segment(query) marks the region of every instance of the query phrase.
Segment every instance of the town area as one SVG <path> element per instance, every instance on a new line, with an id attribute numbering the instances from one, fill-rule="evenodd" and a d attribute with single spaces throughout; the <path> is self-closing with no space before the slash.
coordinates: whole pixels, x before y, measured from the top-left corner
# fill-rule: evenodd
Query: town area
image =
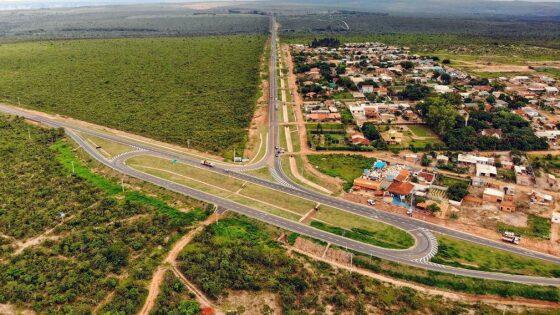
<path id="1" fill-rule="evenodd" d="M 415 54 L 408 48 L 375 43 L 354 43 L 342 44 L 332 37 L 314 41 L 309 45 L 290 45 L 297 90 L 300 100 L 307 148 L 311 154 L 357 154 L 373 159 L 345 189 L 345 198 L 447 225 L 471 232 L 481 233 L 513 243 L 559 253 L 558 230 L 560 214 L 557 210 L 560 168 L 560 160 L 556 155 L 560 139 L 559 120 L 560 101 L 556 79 L 544 74 L 525 75 L 499 74 L 491 78 L 482 78 L 453 67 L 451 60 Z"/>

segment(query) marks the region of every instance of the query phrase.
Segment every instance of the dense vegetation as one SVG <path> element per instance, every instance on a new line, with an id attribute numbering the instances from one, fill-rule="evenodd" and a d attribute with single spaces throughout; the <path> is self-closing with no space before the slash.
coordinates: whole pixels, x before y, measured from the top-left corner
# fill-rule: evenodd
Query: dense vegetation
<path id="1" fill-rule="evenodd" d="M 189 296 L 187 296 L 188 291 L 185 285 L 170 271 L 166 271 L 164 279 L 160 287 L 160 292 L 153 309 L 150 313 L 150 315 L 196 315 L 200 313 L 200 305 Z"/>
<path id="2" fill-rule="evenodd" d="M 471 269 L 495 272 L 502 272 L 516 274 L 544 276 L 547 277 L 560 277 L 560 265 L 550 263 L 536 259 L 520 256 L 506 252 L 444 236 L 438 236 L 438 253 L 431 260 L 437 263 Z"/>
<path id="3" fill-rule="evenodd" d="M 9 119 L 1 117 L 0 122 L 0 150 L 3 164 L 0 180 L 11 185 L 1 185 L 0 203 L 2 227 L 8 227 L 0 233 L 10 236 L 2 242 L 12 250 L 0 252 L 0 303 L 10 303 L 43 312 L 62 313 L 89 313 L 113 291 L 115 295 L 102 307 L 103 311 L 126 314 L 135 313 L 142 304 L 146 294 L 145 283 L 171 244 L 191 227 L 195 221 L 204 219 L 208 213 L 198 208 L 188 212 L 180 212 L 155 198 L 136 191 L 122 193 L 122 188 L 118 184 L 88 171 L 74 155 L 71 148 L 61 139 L 62 135 L 58 130 L 41 129 L 27 125 L 20 119 Z M 24 249 L 19 243 L 30 240 L 32 236 L 43 237 Z M 77 173 L 72 175 L 72 163 Z"/>
<path id="4" fill-rule="evenodd" d="M 334 312 L 347 312 L 359 314 L 384 313 L 396 313 L 400 314 L 419 313 L 443 314 L 464 312 L 465 308 L 459 305 L 451 305 L 439 299 L 430 299 L 411 289 L 393 287 L 354 273 L 332 269 L 328 264 L 306 259 L 300 256 L 288 256 L 285 250 L 274 240 L 277 236 L 275 231 L 256 221 L 243 217 L 233 216 L 210 226 L 183 250 L 180 256 L 180 269 L 187 277 L 212 298 L 225 296 L 232 291 L 244 290 L 257 293 L 261 291 L 277 293 L 279 297 L 278 302 L 284 313 L 293 314 L 324 312 L 331 307 Z M 260 313 L 269 313 L 269 306 L 264 306 Z M 486 306 L 480 305 L 480 310 L 491 311 Z"/>
<path id="5" fill-rule="evenodd" d="M 48 39 L 90 38 L 141 37 L 207 35 L 246 34 L 265 33 L 268 29 L 268 17 L 259 15 L 239 14 L 201 14 L 182 5 L 137 5 L 98 7 L 100 6 L 63 9 L 13 11 L 0 11 L 0 22 L 3 26 L 0 30 L 0 41 Z"/>
<path id="6" fill-rule="evenodd" d="M 526 151 L 548 149 L 548 144 L 544 138 L 538 138 L 531 128 L 529 122 L 520 116 L 505 109 L 494 109 L 490 112 L 479 110 L 469 112 L 468 126 L 465 126 L 465 120 L 459 113 L 452 97 L 446 95 L 429 97 L 416 107 L 427 123 L 444 141 L 450 150 L 463 150 L 468 151 L 477 149 L 484 150 L 510 150 L 514 149 Z M 482 136 L 477 133 L 486 128 L 500 129 L 503 133 L 501 139 L 488 136 Z"/>
<path id="7" fill-rule="evenodd" d="M 460 41 L 464 44 L 474 40 L 479 42 L 484 41 L 489 43 L 512 42 L 521 40 L 530 41 L 538 40 L 542 42 L 557 38 L 560 33 L 560 23 L 551 21 L 522 21 L 510 19 L 506 20 L 500 19 L 476 19 L 440 17 L 436 18 L 398 15 L 389 15 L 355 12 L 326 15 L 322 14 L 291 15 L 281 16 L 279 21 L 282 26 L 282 35 L 295 36 L 317 36 L 317 34 L 325 34 L 352 37 L 349 41 L 358 42 L 383 38 L 395 38 L 394 34 L 399 34 L 397 38 L 410 38 L 421 37 L 426 34 L 438 45 L 451 45 Z M 408 41 L 417 44 L 421 44 L 423 39 L 414 40 Z M 443 33 L 449 38 L 435 39 Z"/>
<path id="8" fill-rule="evenodd" d="M 259 81 L 259 61 L 264 45 L 265 36 L 225 36 L 219 37 L 86 40 L 35 42 L 1 45 L 0 50 L 0 99 L 44 111 L 53 112 L 178 144 L 221 153 L 236 146 L 240 149 L 244 146 L 255 106 Z"/>

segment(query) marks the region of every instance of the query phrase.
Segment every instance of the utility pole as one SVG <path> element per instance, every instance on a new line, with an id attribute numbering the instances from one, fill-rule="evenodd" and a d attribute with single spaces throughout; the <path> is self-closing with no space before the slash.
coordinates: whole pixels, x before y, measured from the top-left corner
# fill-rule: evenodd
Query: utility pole
<path id="1" fill-rule="evenodd" d="M 124 179 L 125 178 L 121 177 L 121 184 L 123 195 L 125 192 L 124 183 Z"/>
<path id="2" fill-rule="evenodd" d="M 74 161 L 71 161 L 72 169 L 72 174 L 76 174 L 75 173 Z"/>
<path id="3" fill-rule="evenodd" d="M 190 139 L 187 139 L 187 145 L 190 150 Z"/>
<path id="4" fill-rule="evenodd" d="M 27 128 L 28 134 L 28 139 L 31 140 L 30 128 L 29 127 Z"/>

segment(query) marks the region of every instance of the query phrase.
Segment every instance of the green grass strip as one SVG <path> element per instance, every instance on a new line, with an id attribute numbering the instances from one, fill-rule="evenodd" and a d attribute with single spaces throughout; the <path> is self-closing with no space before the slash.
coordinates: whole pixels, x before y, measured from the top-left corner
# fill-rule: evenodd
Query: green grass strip
<path id="1" fill-rule="evenodd" d="M 50 147 L 58 153 L 56 157 L 57 161 L 63 165 L 65 169 L 71 173 L 72 171 L 77 176 L 85 180 L 95 186 L 103 190 L 110 195 L 116 195 L 122 191 L 122 187 L 102 176 L 95 174 L 87 167 L 80 162 L 75 155 L 71 147 L 61 141 L 59 141 Z"/>
<path id="2" fill-rule="evenodd" d="M 104 177 L 94 173 L 79 160 L 74 153 L 69 145 L 61 141 L 59 141 L 50 147 L 57 153 L 56 156 L 57 161 L 62 164 L 69 173 L 73 171 L 76 176 L 101 189 L 111 196 L 114 196 L 122 193 L 122 187 L 118 184 Z M 156 198 L 145 195 L 134 191 L 125 193 L 125 200 L 139 204 L 146 205 L 153 207 L 157 212 L 170 217 L 174 226 L 187 226 L 196 221 L 204 220 L 208 216 L 209 212 L 198 208 L 188 212 L 183 212 L 171 207 L 164 202 Z"/>
<path id="3" fill-rule="evenodd" d="M 190 225 L 194 222 L 203 220 L 207 217 L 209 213 L 199 208 L 196 208 L 188 212 L 183 212 L 171 207 L 164 202 L 156 198 L 144 195 L 135 191 L 126 193 L 126 200 L 132 202 L 151 206 L 155 208 L 158 212 L 167 216 L 171 218 L 173 226 L 186 226 Z"/>
<path id="4" fill-rule="evenodd" d="M 376 233 L 362 229 L 354 228 L 351 230 L 344 229 L 339 227 L 328 225 L 324 223 L 317 221 L 313 221 L 309 224 L 315 228 L 358 241 L 376 246 L 385 248 L 402 249 L 409 247 L 414 244 L 398 244 L 385 241 L 377 238 Z"/>

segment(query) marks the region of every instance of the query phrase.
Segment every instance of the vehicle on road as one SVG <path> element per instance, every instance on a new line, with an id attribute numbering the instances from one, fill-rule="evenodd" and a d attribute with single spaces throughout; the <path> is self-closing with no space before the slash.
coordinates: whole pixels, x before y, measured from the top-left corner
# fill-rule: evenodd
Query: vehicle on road
<path id="1" fill-rule="evenodd" d="M 202 159 L 201 164 L 208 167 L 214 167 L 215 165 L 215 163 L 211 162 L 208 160 L 203 160 Z"/>
<path id="2" fill-rule="evenodd" d="M 509 231 L 504 231 L 502 235 L 502 241 L 514 244 L 519 244 L 521 237 L 513 232 Z"/>

